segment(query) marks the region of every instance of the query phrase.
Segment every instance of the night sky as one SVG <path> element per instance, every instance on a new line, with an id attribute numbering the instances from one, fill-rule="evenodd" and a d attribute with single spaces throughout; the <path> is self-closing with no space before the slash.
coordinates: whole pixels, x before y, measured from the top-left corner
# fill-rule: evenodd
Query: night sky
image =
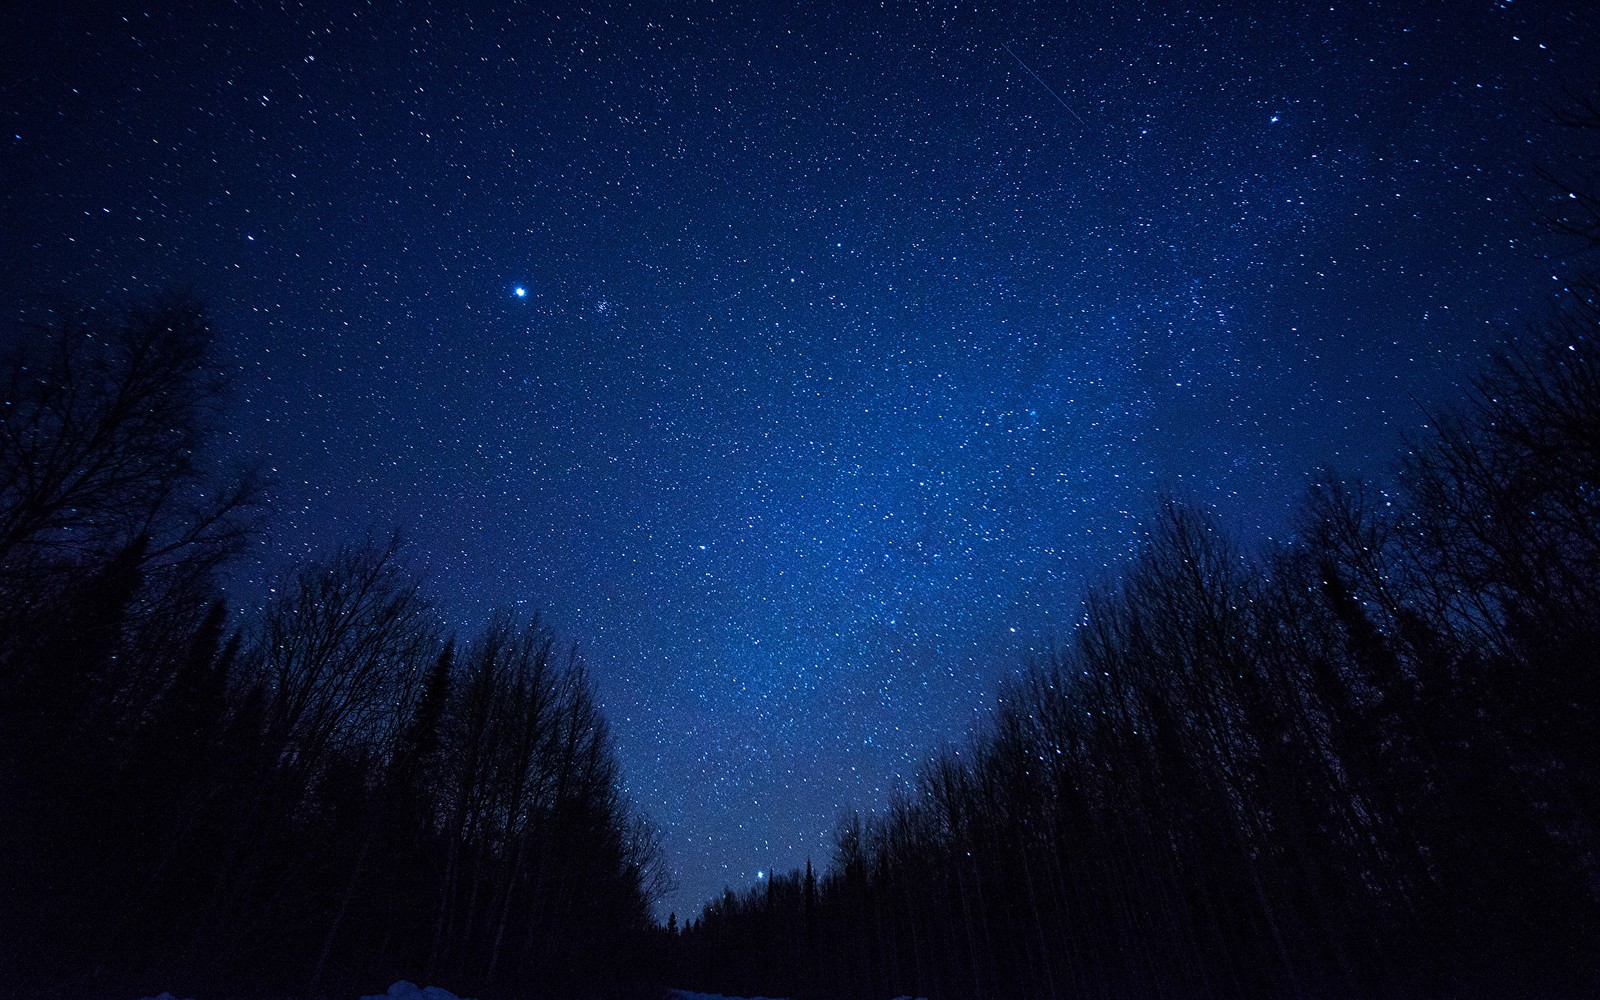
<path id="1" fill-rule="evenodd" d="M 1588 4 L 1467 3 L 1104 4 L 621 4 L 387 3 L 14 4 L 0 22 L 0 289 L 12 318 L 59 299 L 104 304 L 177 286 L 207 302 L 238 380 L 227 448 L 276 472 L 271 538 L 230 586 L 247 611 L 286 562 L 398 525 L 446 618 L 469 634 L 496 605 L 533 613 L 583 650 L 612 723 L 630 797 L 661 826 L 681 888 L 665 906 L 685 915 L 726 885 L 827 858 L 839 809 L 881 807 L 931 752 L 979 726 L 1002 679 L 1071 629 L 1085 585 L 1107 580 L 1138 543 L 1138 525 L 1164 491 L 1207 503 L 1248 542 L 1280 536 L 1314 465 L 1383 477 L 1429 407 L 1451 401 L 1498 340 L 1543 309 L 1558 287 L 1559 247 L 1536 226 L 1540 165 L 1559 165 L 1560 137 L 1545 108 L 1593 80 L 1600 18 Z"/>

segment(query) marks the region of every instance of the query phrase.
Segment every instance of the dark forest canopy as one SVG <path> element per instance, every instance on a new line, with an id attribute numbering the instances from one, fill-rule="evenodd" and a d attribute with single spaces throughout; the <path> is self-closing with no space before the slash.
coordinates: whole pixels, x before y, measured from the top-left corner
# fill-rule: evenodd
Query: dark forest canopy
<path id="1" fill-rule="evenodd" d="M 261 490 L 250 475 L 219 476 L 203 460 L 221 389 L 207 358 L 209 323 L 195 304 L 169 299 L 121 314 L 86 310 L 29 333 L 11 362 L 0 448 L 0 795 L 10 818 L 0 826 L 0 990 L 28 996 L 88 996 L 173 985 L 187 993 L 340 995 L 405 976 L 510 996 L 616 992 L 637 981 L 633 955 L 664 882 L 654 830 L 623 801 L 608 734 L 582 663 L 537 622 L 498 615 L 472 637 L 448 637 L 395 543 L 355 542 L 293 572 L 261 615 L 242 619 L 226 611 L 215 575 L 255 529 Z"/>
<path id="2" fill-rule="evenodd" d="M 714 902 L 665 942 L 674 980 L 728 994 L 821 997 L 1137 997 L 1590 996 L 1600 984 L 1600 657 L 1600 365 L 1595 288 L 1585 287 L 1551 326 L 1500 359 L 1477 381 L 1467 406 L 1409 451 L 1395 493 L 1320 475 L 1301 506 L 1297 540 L 1253 553 L 1239 548 L 1203 511 L 1168 502 L 1151 521 L 1142 556 L 1089 599 L 1075 640 L 1005 691 L 989 731 L 927 764 L 916 790 L 880 814 L 844 820 L 827 873 L 796 872 Z"/>
<path id="3" fill-rule="evenodd" d="M 991 728 L 926 764 L 916 788 L 879 814 L 842 820 L 829 868 L 779 875 L 740 896 L 730 891 L 662 939 L 672 980 L 730 994 L 817 997 L 1323 997 L 1592 996 L 1600 986 L 1600 368 L 1600 284 L 1584 280 L 1543 327 L 1521 333 L 1473 384 L 1465 401 L 1406 449 L 1392 490 L 1318 473 L 1300 505 L 1294 540 L 1259 549 L 1240 547 L 1203 509 L 1167 501 L 1149 521 L 1141 555 L 1090 598 L 1073 640 L 1003 692 Z M 1548 219 L 1590 259 L 1600 246 L 1592 161 L 1580 164 Z M 1580 102 L 1569 124 L 1600 129 L 1600 108 Z"/>

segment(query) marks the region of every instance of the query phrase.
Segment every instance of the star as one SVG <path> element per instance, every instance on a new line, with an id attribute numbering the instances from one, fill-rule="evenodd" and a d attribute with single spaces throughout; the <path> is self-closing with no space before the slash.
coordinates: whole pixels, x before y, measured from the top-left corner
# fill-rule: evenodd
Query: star
<path id="1" fill-rule="evenodd" d="M 57 25 L 42 33 L 4 118 L 27 168 L 0 189 L 0 218 L 26 220 L 29 266 L 0 269 L 3 302 L 42 301 L 84 283 L 136 292 L 162 273 L 225 311 L 224 346 L 248 376 L 225 442 L 241 462 L 278 468 L 271 557 L 240 576 L 259 588 L 377 518 L 410 536 L 431 601 L 470 630 L 499 606 L 535 611 L 590 661 L 630 794 L 660 827 L 680 885 L 659 914 L 695 912 L 731 878 L 771 882 L 813 857 L 825 868 L 840 803 L 870 811 L 978 713 L 1032 651 L 1065 639 L 1079 619 L 1082 580 L 1112 576 L 1165 485 L 1182 486 L 1229 522 L 1286 535 L 1302 474 L 1325 463 L 1356 477 L 1384 477 L 1410 392 L 1427 405 L 1452 399 L 1503 320 L 1513 326 L 1557 282 L 1516 195 L 1543 192 L 1523 163 L 1573 139 L 1534 109 L 1592 63 L 1592 17 L 1540 49 L 1477 43 L 1502 28 L 1530 41 L 1568 16 L 1497 8 L 1373 57 L 1388 20 L 1314 12 L 1214 47 L 1215 23 L 1175 16 L 1156 40 L 1136 12 L 1099 19 L 1092 42 L 1014 22 L 993 2 L 983 41 L 913 85 L 873 64 L 882 38 L 913 53 L 948 42 L 938 21 L 889 4 L 797 24 L 782 52 L 726 58 L 724 38 L 765 37 L 763 5 L 734 6 L 693 27 L 596 0 L 611 52 L 673 51 L 604 67 L 545 5 L 508 5 L 491 20 L 446 5 L 351 23 L 324 39 L 320 11 L 184 19 L 155 47 L 129 22 L 82 42 Z M 259 141 L 317 116 L 359 156 Z M 194 105 L 226 78 L 252 110 L 207 120 L 204 143 L 189 134 Z M 1505 83 L 1460 115 L 1418 115 L 1419 107 L 1459 107 L 1456 83 L 1483 75 Z M 525 100 L 533 65 L 573 69 L 545 100 Z M 298 57 L 294 100 L 249 101 Z M 365 130 L 392 94 L 405 94 L 405 128 Z M 64 127 L 72 114 L 104 105 L 118 120 L 98 132 Z M 129 59 L 163 86 L 128 99 Z M 799 72 L 807 46 L 831 56 L 827 72 Z M 781 111 L 751 77 L 785 81 Z M 455 39 L 418 58 L 415 33 Z M 274 34 L 246 47 L 225 42 L 259 25 Z M 1202 115 L 1163 96 L 1204 91 Z M 786 790 L 752 814 L 747 793 Z M 358 48 L 359 81 L 335 65 Z M 939 119 L 909 142 L 905 121 Z"/>

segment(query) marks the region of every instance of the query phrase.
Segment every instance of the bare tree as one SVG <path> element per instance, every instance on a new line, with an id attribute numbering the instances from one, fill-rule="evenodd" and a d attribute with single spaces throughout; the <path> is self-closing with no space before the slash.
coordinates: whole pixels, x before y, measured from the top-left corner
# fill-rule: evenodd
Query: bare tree
<path id="1" fill-rule="evenodd" d="M 0 582 L 40 562 L 89 557 L 104 559 L 142 532 L 151 536 L 146 560 L 158 561 L 180 555 L 212 565 L 238 548 L 251 522 L 241 516 L 260 500 L 260 482 L 248 474 L 221 485 L 214 484 L 200 457 L 215 427 L 227 382 L 207 358 L 212 334 L 204 310 L 185 299 L 170 297 L 120 314 L 86 309 L 59 313 L 52 323 L 24 332 L 6 365 L 6 413 L 0 421 Z"/>
<path id="2" fill-rule="evenodd" d="M 266 615 L 256 647 L 270 691 L 268 730 L 281 747 L 285 764 L 312 774 L 331 750 L 360 744 L 387 752 L 397 738 L 440 645 L 437 626 L 419 590 L 419 582 L 402 566 L 397 536 L 388 542 L 341 547 L 327 562 L 301 570 Z"/>

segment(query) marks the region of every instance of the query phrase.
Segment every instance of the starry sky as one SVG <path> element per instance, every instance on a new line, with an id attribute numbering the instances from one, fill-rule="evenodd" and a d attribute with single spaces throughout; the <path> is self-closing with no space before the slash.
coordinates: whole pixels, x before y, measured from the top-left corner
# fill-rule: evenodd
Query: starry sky
<path id="1" fill-rule="evenodd" d="M 234 586 L 246 604 L 283 565 L 372 528 L 401 527 L 442 611 L 466 633 L 496 605 L 534 612 L 584 651 L 612 723 L 630 797 L 661 826 L 680 888 L 663 907 L 685 915 L 722 888 L 827 857 L 840 808 L 879 808 L 931 752 L 979 726 L 1001 680 L 1071 629 L 1085 585 L 1105 581 L 1137 545 L 1140 520 L 1163 492 L 1207 503 L 1247 541 L 1279 537 L 1314 465 L 1383 477 L 1428 407 L 1450 401 L 1498 340 L 1546 307 L 1562 251 L 1534 222 L 1545 188 L 1533 168 L 1559 162 L 1564 140 L 1546 107 L 1591 84 L 1600 16 L 1586 3 L 774 3 L 67 3 L 0 13 L 0 289 L 12 318 L 56 299 L 104 303 L 177 286 L 208 303 L 238 381 L 226 448 L 276 473 L 272 537 Z"/>

